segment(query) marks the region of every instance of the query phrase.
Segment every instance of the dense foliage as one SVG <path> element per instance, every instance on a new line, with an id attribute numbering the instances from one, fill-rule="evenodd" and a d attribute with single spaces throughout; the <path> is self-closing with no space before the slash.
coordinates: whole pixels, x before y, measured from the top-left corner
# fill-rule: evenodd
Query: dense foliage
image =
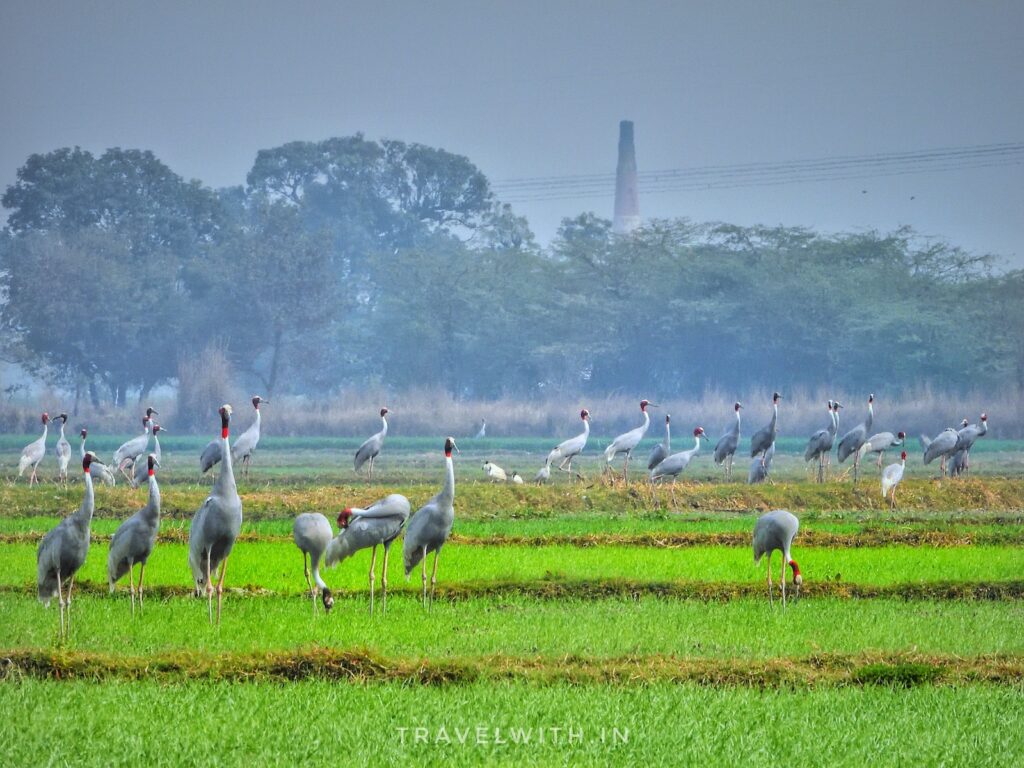
<path id="1" fill-rule="evenodd" d="M 210 343 L 226 350 L 235 369 L 268 392 L 320 392 L 340 386 L 372 383 L 397 388 L 434 383 L 459 396 L 491 397 L 509 393 L 655 391 L 663 396 L 698 392 L 711 385 L 731 390 L 832 384 L 882 391 L 926 384 L 945 390 L 1024 385 L 1024 272 L 999 273 L 989 259 L 902 229 L 893 233 L 823 234 L 799 228 L 698 224 L 682 219 L 652 221 L 628 238 L 612 234 L 609 222 L 589 213 L 565 220 L 550 248 L 538 248 L 526 221 L 492 197 L 487 179 L 468 159 L 436 148 L 354 136 L 260 150 L 245 186 L 216 191 L 178 176 L 149 152 L 112 148 L 99 157 L 77 148 L 30 156 L 2 199 L 10 214 L 0 242 L 2 319 L 8 355 L 49 380 L 122 403 L 128 390 L 142 391 L 175 378 L 183 360 L 195 359 Z"/>

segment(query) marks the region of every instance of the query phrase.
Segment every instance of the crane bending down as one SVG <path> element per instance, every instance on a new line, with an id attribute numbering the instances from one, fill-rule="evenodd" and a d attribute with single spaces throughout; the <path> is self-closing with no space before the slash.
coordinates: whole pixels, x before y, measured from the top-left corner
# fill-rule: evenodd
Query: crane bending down
<path id="1" fill-rule="evenodd" d="M 665 437 L 663 442 L 656 445 L 651 450 L 647 467 L 648 470 L 652 470 L 668 457 L 671 453 L 670 415 L 666 413 L 665 420 Z"/>
<path id="2" fill-rule="evenodd" d="M 786 565 L 792 567 L 795 590 L 794 603 L 798 598 L 803 579 L 798 565 L 791 555 L 792 543 L 799 530 L 799 519 L 787 510 L 774 510 L 759 517 L 755 525 L 753 539 L 754 565 L 758 565 L 763 555 L 767 555 L 767 580 L 770 605 L 773 601 L 771 573 L 771 560 L 773 552 L 777 550 L 782 554 L 781 581 L 782 603 L 786 607 Z"/>
<path id="3" fill-rule="evenodd" d="M 550 451 L 546 460 L 545 465 L 547 473 L 543 467 L 535 478 L 537 482 L 546 481 L 550 475 L 550 466 L 555 464 L 557 469 L 571 473 L 573 459 L 581 454 L 585 447 L 590 433 L 590 415 L 588 409 L 582 409 L 579 414 L 583 424 L 583 432 L 558 444 L 555 448 Z M 574 476 L 579 478 L 579 472 Z"/>
<path id="4" fill-rule="evenodd" d="M 138 588 L 139 611 L 143 610 L 143 587 L 145 566 L 155 546 L 160 525 L 161 498 L 155 472 L 158 463 L 156 455 L 151 453 L 145 462 L 136 462 L 141 466 L 146 466 L 148 481 L 148 501 L 146 506 L 123 522 L 112 536 L 108 556 L 108 582 L 110 593 L 114 592 L 116 582 L 127 573 L 129 577 L 129 586 L 133 619 L 135 615 L 135 602 L 136 592 L 133 580 L 133 570 L 136 563 L 140 565 Z"/>
<path id="5" fill-rule="evenodd" d="M 450 535 L 454 521 L 454 511 L 455 481 L 452 451 L 458 449 L 452 437 L 447 437 L 444 444 L 445 464 L 445 478 L 442 490 L 415 513 L 409 523 L 403 542 L 403 555 L 405 574 L 407 579 L 414 567 L 422 562 L 422 585 L 424 606 L 432 606 L 436 584 L 437 569 L 439 552 Z M 429 604 L 427 600 L 427 587 L 426 564 L 427 557 L 430 552 L 434 552 Z"/>
<path id="6" fill-rule="evenodd" d="M 877 433 L 868 438 L 864 443 L 859 450 L 859 459 L 862 460 L 872 454 L 877 454 L 876 466 L 881 470 L 882 461 L 886 450 L 892 447 L 904 446 L 906 435 L 904 431 L 900 431 L 894 435 L 890 432 Z"/>
<path id="7" fill-rule="evenodd" d="M 377 545 L 383 545 L 384 553 L 381 573 L 382 595 L 382 612 L 386 614 L 387 584 L 387 573 L 390 547 L 401 532 L 409 516 L 411 507 L 407 498 L 400 494 L 392 494 L 365 509 L 350 507 L 342 511 L 338 518 L 339 534 L 328 544 L 325 563 L 331 567 L 362 549 L 373 547 L 369 572 L 370 600 L 369 610 L 372 617 L 374 609 L 374 589 Z"/>
<path id="8" fill-rule="evenodd" d="M 775 442 L 777 435 L 777 427 L 779 400 L 782 398 L 778 392 L 774 392 L 772 400 L 773 410 L 773 414 L 769 424 L 756 432 L 751 439 L 751 459 L 761 453 L 763 459 L 765 453 L 771 445 Z"/>
<path id="9" fill-rule="evenodd" d="M 643 438 L 649 428 L 650 418 L 646 409 L 650 407 L 654 408 L 659 407 L 645 399 L 639 403 L 643 419 L 642 425 L 616 437 L 604 452 L 607 465 L 611 465 L 617 455 L 624 454 L 623 480 L 628 482 L 628 464 L 632 452 Z"/>
<path id="10" fill-rule="evenodd" d="M 333 609 L 334 601 L 332 593 L 320 575 L 320 564 L 333 536 L 331 525 L 327 518 L 322 513 L 303 513 L 297 516 L 293 524 L 293 540 L 303 555 L 303 570 L 311 596 L 313 615 L 317 612 L 317 595 L 319 589 L 325 613 Z M 309 577 L 312 569 L 312 583 Z"/>
<path id="11" fill-rule="evenodd" d="M 60 632 L 62 637 L 70 632 L 70 616 L 71 594 L 75 575 L 84 563 L 89 550 L 91 521 L 95 507 L 94 491 L 90 469 L 94 454 L 88 452 L 82 461 L 84 476 L 84 496 L 79 510 L 66 518 L 44 536 L 39 545 L 37 556 L 37 598 L 47 606 L 54 595 L 58 597 L 60 612 Z"/>
<path id="12" fill-rule="evenodd" d="M 45 411 L 41 416 L 43 431 L 41 437 L 26 446 L 23 450 L 19 460 L 18 471 L 18 477 L 21 477 L 30 466 L 32 470 L 29 480 L 29 485 L 38 484 L 37 467 L 46 454 L 45 443 L 48 431 L 49 416 Z"/>
<path id="13" fill-rule="evenodd" d="M 219 626 L 222 604 L 223 586 L 228 559 L 240 531 L 242 520 L 242 504 L 237 492 L 229 440 L 229 427 L 232 409 L 228 403 L 219 408 L 221 420 L 222 468 L 210 494 L 192 519 L 189 535 L 189 562 L 198 597 L 204 590 L 207 594 L 209 620 L 213 624 L 213 575 L 219 566 L 220 570 L 217 586 L 217 622 Z"/>
<path id="14" fill-rule="evenodd" d="M 68 477 L 68 470 L 71 454 L 71 447 L 65 435 L 65 426 L 68 418 L 66 413 L 62 413 L 56 418 L 60 420 L 60 432 L 58 440 L 55 447 L 55 452 L 58 463 L 58 477 L 62 485 L 66 486 Z"/>
<path id="15" fill-rule="evenodd" d="M 895 500 L 896 490 L 904 475 L 907 453 L 902 450 L 900 462 L 888 465 L 882 472 L 881 483 L 881 491 L 883 499 L 890 496 L 890 511 L 895 509 Z"/>
<path id="16" fill-rule="evenodd" d="M 805 452 L 805 463 L 817 459 L 818 465 L 817 482 L 824 482 L 826 473 L 826 465 L 830 460 L 830 454 L 838 428 L 838 411 L 842 405 L 830 399 L 827 404 L 830 421 L 829 426 L 814 433 L 809 439 Z"/>
<path id="17" fill-rule="evenodd" d="M 388 430 L 388 425 L 386 417 L 389 412 L 389 408 L 383 407 L 379 412 L 382 424 L 381 430 L 370 437 L 356 451 L 354 459 L 354 468 L 357 473 L 368 461 L 368 481 L 372 481 L 373 466 L 376 458 L 380 453 Z"/>
<path id="18" fill-rule="evenodd" d="M 686 468 L 699 451 L 701 440 L 705 435 L 704 429 L 699 426 L 692 431 L 695 443 L 693 448 L 668 456 L 650 471 L 650 480 L 653 484 L 656 481 L 671 477 L 672 483 L 670 491 L 674 505 L 675 501 L 674 491 L 676 479 Z"/>
<path id="19" fill-rule="evenodd" d="M 844 462 L 849 456 L 854 455 L 854 463 L 852 469 L 854 476 L 854 483 L 858 482 L 859 476 L 860 449 L 868 438 L 873 422 L 873 406 L 874 396 L 872 392 L 867 401 L 868 412 L 864 421 L 846 433 L 842 438 L 837 449 L 837 456 L 840 463 Z"/>
<path id="20" fill-rule="evenodd" d="M 775 445 L 774 441 L 764 453 L 762 459 L 756 458 L 752 459 L 748 475 L 748 484 L 757 484 L 770 479 L 771 466 L 775 455 Z"/>
<path id="21" fill-rule="evenodd" d="M 116 477 L 109 467 L 95 457 L 90 464 L 90 473 L 94 480 L 98 480 L 109 486 L 115 486 L 116 482 Z M 83 428 L 80 432 L 81 441 L 80 446 L 80 454 L 83 460 L 87 452 L 86 449 L 86 441 L 88 433 L 87 429 Z"/>
<path id="22" fill-rule="evenodd" d="M 740 439 L 741 416 L 740 411 L 743 405 L 738 401 L 734 403 L 735 422 L 732 428 L 722 435 L 715 447 L 714 454 L 714 460 L 717 465 L 724 465 L 726 479 L 731 479 L 734 458 Z"/>

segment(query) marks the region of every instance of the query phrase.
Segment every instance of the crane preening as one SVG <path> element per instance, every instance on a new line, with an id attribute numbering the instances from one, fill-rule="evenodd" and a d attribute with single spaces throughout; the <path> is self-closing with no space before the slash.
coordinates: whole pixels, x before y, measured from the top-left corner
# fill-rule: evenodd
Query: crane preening
<path id="1" fill-rule="evenodd" d="M 377 547 L 382 544 L 384 552 L 381 577 L 382 593 L 382 612 L 386 614 L 387 598 L 387 573 L 390 547 L 401 532 L 409 516 L 411 507 L 407 498 L 400 494 L 392 494 L 364 509 L 352 507 L 345 508 L 338 516 L 339 534 L 327 545 L 325 565 L 331 567 L 362 549 L 372 548 L 369 576 L 370 597 L 369 610 L 372 617 L 374 610 L 374 589 Z"/>
<path id="2" fill-rule="evenodd" d="M 116 483 L 116 477 L 109 467 L 96 458 L 91 461 L 90 468 L 90 473 L 93 478 L 102 482 L 108 486 L 114 486 Z M 86 441 L 88 434 L 87 428 L 83 427 L 80 432 L 81 441 L 80 446 L 80 454 L 83 460 L 87 452 L 86 449 Z"/>
<path id="3" fill-rule="evenodd" d="M 786 607 L 786 565 L 792 568 L 795 588 L 794 603 L 798 599 L 803 580 L 799 567 L 791 555 L 792 543 L 799 530 L 799 519 L 787 510 L 774 510 L 759 517 L 754 527 L 753 542 L 754 565 L 758 565 L 763 555 L 767 555 L 767 580 L 770 605 L 773 601 L 773 595 L 771 575 L 771 560 L 773 552 L 777 550 L 782 554 L 781 581 L 782 605 Z"/>
<path id="4" fill-rule="evenodd" d="M 114 592 L 116 582 L 127 573 L 129 578 L 129 588 L 131 599 L 132 616 L 134 619 L 136 591 L 133 580 L 133 570 L 136 563 L 140 566 L 138 589 L 139 611 L 143 611 L 143 586 L 145 566 L 155 546 L 159 529 L 161 505 L 161 498 L 155 472 L 158 462 L 157 455 L 150 453 L 145 464 L 137 461 L 138 465 L 147 467 L 149 492 L 147 505 L 123 522 L 116 531 L 111 540 L 108 556 L 108 582 L 110 593 Z"/>
<path id="5" fill-rule="evenodd" d="M 623 480 L 628 483 L 628 464 L 632 452 L 643 438 L 649 428 L 650 418 L 647 412 L 648 407 L 657 408 L 658 406 L 645 399 L 640 401 L 640 407 L 643 419 L 643 423 L 638 427 L 616 437 L 604 451 L 605 459 L 609 467 L 618 454 L 624 454 Z"/>

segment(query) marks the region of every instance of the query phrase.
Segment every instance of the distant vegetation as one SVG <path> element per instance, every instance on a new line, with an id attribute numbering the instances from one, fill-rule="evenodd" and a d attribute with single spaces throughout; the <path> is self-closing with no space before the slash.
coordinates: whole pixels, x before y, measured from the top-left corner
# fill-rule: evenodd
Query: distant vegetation
<path id="1" fill-rule="evenodd" d="M 827 392 L 833 388 L 891 396 L 918 391 L 1020 393 L 1024 381 L 1024 271 L 999 272 L 991 259 L 902 229 L 891 233 L 823 234 L 800 228 L 735 226 L 678 219 L 652 221 L 631 237 L 614 236 L 608 221 L 588 213 L 565 219 L 550 248 L 538 248 L 527 222 L 493 197 L 487 178 L 465 157 L 427 146 L 353 136 L 260 150 L 243 186 L 215 190 L 178 176 L 150 152 L 113 148 L 99 156 L 70 147 L 28 158 L 1 199 L 10 216 L 0 239 L 0 313 L 6 357 L 84 401 L 118 406 L 162 383 L 182 382 L 180 427 L 190 411 L 236 386 L 273 395 L 317 395 L 347 389 L 392 393 L 427 387 L 456 400 L 594 398 L 616 393 L 664 398 L 764 390 Z"/>

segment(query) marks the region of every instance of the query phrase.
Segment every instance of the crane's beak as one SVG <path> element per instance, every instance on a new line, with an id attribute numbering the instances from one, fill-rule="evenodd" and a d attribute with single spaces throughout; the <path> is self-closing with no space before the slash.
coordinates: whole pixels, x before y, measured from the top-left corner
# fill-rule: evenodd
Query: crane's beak
<path id="1" fill-rule="evenodd" d="M 647 407 L 652 408 L 657 408 L 661 407 L 657 404 L 653 404 L 655 403 L 648 402 Z"/>
<path id="2" fill-rule="evenodd" d="M 457 445 L 453 441 L 452 445 L 454 449 L 456 452 L 457 453 L 461 454 L 461 452 Z"/>

